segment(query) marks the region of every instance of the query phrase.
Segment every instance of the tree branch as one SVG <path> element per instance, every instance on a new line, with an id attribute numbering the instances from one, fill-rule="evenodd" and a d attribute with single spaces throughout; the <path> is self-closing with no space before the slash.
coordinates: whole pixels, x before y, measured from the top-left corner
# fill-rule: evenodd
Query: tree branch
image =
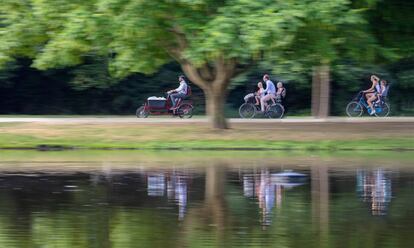
<path id="1" fill-rule="evenodd" d="M 189 78 L 192 81 L 204 90 L 208 90 L 208 88 L 209 82 L 202 78 L 199 72 L 196 67 L 191 64 L 191 63 L 187 61 L 183 61 L 183 63 L 180 63 L 181 66 L 184 72 Z"/>
<path id="2" fill-rule="evenodd" d="M 213 87 L 217 90 L 222 91 L 226 90 L 230 82 L 230 80 L 234 74 L 235 69 L 236 65 L 236 60 L 234 59 L 225 60 L 223 56 L 220 56 L 216 61 L 216 68 L 217 74 L 216 72 L 216 77 L 213 83 Z"/>

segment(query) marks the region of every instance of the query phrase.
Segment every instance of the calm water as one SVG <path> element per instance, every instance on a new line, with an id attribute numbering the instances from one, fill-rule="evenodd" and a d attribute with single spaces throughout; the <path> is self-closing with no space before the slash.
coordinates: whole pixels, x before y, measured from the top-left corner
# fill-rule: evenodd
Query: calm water
<path id="1" fill-rule="evenodd" d="M 126 169 L 117 169 L 116 163 L 105 164 L 99 169 L 87 170 L 79 169 L 51 171 L 49 166 L 47 170 L 31 170 L 13 169 L 13 163 L 1 163 L 8 168 L 0 172 L 0 247 L 376 247 L 414 247 L 414 172 L 411 168 L 384 167 L 378 162 L 368 165 L 335 166 L 336 162 L 318 164 L 314 159 L 311 166 L 274 164 L 270 166 L 263 166 L 259 163 L 241 166 L 236 163 L 217 164 L 205 162 L 203 166 L 194 166 L 190 163 L 174 167 L 166 165 L 138 166 L 131 165 Z M 300 178 L 285 177 L 282 173 L 301 173 Z M 56 161 L 53 166 L 60 167 Z"/>

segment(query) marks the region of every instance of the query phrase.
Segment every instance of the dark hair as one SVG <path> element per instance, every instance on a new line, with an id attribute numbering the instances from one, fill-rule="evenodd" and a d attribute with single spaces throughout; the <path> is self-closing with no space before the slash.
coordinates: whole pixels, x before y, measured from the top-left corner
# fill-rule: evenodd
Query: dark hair
<path id="1" fill-rule="evenodd" d="M 266 73 L 263 77 L 263 78 L 268 79 L 270 79 L 269 75 L 267 74 Z"/>
<path id="2" fill-rule="evenodd" d="M 380 83 L 382 83 L 387 84 L 388 83 L 387 80 L 382 79 L 381 81 L 380 79 Z"/>
<path id="3" fill-rule="evenodd" d="M 185 80 L 186 80 L 186 77 L 183 75 L 181 75 L 178 77 L 180 81 L 182 79 Z"/>

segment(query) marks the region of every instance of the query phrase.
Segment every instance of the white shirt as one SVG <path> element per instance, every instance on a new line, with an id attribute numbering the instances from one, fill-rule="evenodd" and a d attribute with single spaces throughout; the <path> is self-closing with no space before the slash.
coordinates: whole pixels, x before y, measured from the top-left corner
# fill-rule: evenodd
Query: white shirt
<path id="1" fill-rule="evenodd" d="M 178 93 L 187 94 L 187 82 L 186 84 L 185 80 L 181 80 L 183 81 L 180 81 L 180 86 L 174 90 L 174 91 Z"/>
<path id="2" fill-rule="evenodd" d="M 264 92 L 268 94 L 275 94 L 276 92 L 275 86 L 271 80 L 267 80 L 266 83 L 266 88 Z"/>

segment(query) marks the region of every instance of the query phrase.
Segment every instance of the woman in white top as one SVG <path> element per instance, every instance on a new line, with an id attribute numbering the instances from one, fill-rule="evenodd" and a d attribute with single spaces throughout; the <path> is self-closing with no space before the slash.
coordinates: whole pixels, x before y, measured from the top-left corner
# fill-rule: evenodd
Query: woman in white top
<path id="1" fill-rule="evenodd" d="M 371 79 L 372 84 L 370 88 L 362 92 L 365 94 L 365 95 L 367 102 L 368 105 L 371 109 L 370 115 L 374 115 L 375 114 L 375 110 L 373 104 L 373 103 L 377 98 L 377 94 L 375 93 L 379 93 L 381 88 L 380 84 L 379 83 L 379 79 L 377 76 L 373 75 L 372 74 Z"/>

